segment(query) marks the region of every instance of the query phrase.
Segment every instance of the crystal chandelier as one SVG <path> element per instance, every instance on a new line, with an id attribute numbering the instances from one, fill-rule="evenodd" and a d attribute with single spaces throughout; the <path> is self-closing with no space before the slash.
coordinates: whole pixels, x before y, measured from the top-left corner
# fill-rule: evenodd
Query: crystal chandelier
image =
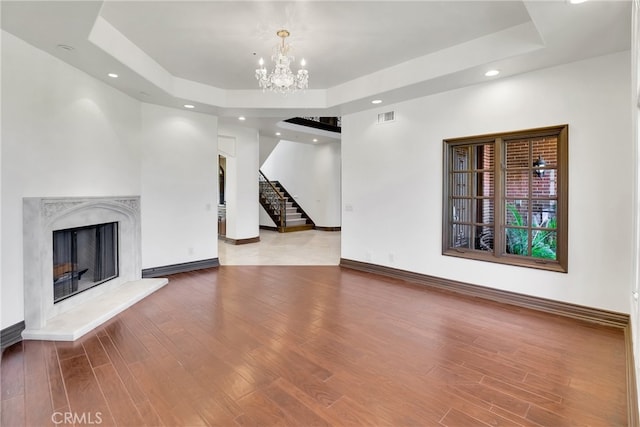
<path id="1" fill-rule="evenodd" d="M 259 64 L 260 68 L 256 69 L 255 75 L 260 87 L 264 90 L 269 90 L 281 93 L 292 93 L 298 90 L 305 90 L 308 86 L 308 71 L 304 68 L 306 60 L 302 59 L 300 64 L 302 68 L 298 70 L 296 75 L 291 71 L 290 64 L 294 61 L 294 57 L 289 53 L 291 47 L 284 41 L 290 34 L 288 30 L 282 29 L 275 34 L 282 39 L 281 44 L 276 45 L 274 52 L 271 58 L 275 65 L 273 72 L 268 73 L 264 65 L 264 60 L 260 57 Z"/>

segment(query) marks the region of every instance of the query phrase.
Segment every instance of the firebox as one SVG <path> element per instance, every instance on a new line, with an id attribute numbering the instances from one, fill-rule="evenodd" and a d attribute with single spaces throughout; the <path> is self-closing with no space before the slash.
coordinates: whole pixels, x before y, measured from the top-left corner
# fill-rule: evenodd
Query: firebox
<path id="1" fill-rule="evenodd" d="M 56 303 L 105 282 L 118 277 L 118 222 L 106 223 L 53 231 L 53 299 Z"/>

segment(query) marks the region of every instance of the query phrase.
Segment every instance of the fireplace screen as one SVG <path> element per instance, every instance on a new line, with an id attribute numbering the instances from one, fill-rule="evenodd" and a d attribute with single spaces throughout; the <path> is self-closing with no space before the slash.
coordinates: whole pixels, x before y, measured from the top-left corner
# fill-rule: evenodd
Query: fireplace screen
<path id="1" fill-rule="evenodd" d="M 53 231 L 53 283 L 54 303 L 112 279 L 118 276 L 118 222 L 108 223 L 57 231 Z"/>

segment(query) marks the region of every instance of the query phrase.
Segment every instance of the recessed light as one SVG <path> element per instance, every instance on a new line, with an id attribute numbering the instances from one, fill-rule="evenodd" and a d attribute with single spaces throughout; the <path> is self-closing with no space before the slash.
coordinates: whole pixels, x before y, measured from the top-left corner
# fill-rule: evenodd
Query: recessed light
<path id="1" fill-rule="evenodd" d="M 118 74 L 114 73 L 108 73 L 108 76 L 112 78 L 118 78 Z"/>
<path id="2" fill-rule="evenodd" d="M 487 71 L 484 75 L 487 77 L 491 77 L 496 76 L 500 74 L 500 71 L 495 69 L 494 69 Z"/>
<path id="3" fill-rule="evenodd" d="M 376 100 L 372 100 L 371 103 L 374 104 L 378 104 L 382 103 L 382 100 L 378 99 L 374 99 Z"/>
<path id="4" fill-rule="evenodd" d="M 244 116 L 240 116 L 239 118 L 238 116 L 238 120 L 243 121 L 247 120 L 246 119 Z"/>
<path id="5" fill-rule="evenodd" d="M 194 105 L 188 104 L 184 104 L 184 108 L 190 109 L 194 109 L 195 107 Z"/>
<path id="6" fill-rule="evenodd" d="M 314 138 L 313 141 L 314 142 L 318 142 L 318 139 Z"/>
<path id="7" fill-rule="evenodd" d="M 276 132 L 275 134 L 276 136 L 280 136 L 281 134 L 281 132 Z"/>
<path id="8" fill-rule="evenodd" d="M 572 4 L 580 4 L 585 2 L 588 0 L 569 0 L 569 3 Z"/>

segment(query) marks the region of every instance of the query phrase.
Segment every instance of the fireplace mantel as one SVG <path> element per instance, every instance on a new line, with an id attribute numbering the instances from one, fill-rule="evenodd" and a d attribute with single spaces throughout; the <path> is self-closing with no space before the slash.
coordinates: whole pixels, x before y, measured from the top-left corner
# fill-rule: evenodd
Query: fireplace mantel
<path id="1" fill-rule="evenodd" d="M 73 340 L 167 283 L 167 279 L 141 279 L 141 251 L 140 196 L 125 196 L 121 197 L 27 198 L 23 198 L 23 241 L 24 303 L 26 329 L 23 333 L 23 339 Z M 104 223 L 119 222 L 119 273 L 118 277 L 58 303 L 53 303 L 53 244 L 52 239 L 53 231 Z M 135 292 L 134 288 L 139 288 L 141 292 Z"/>

